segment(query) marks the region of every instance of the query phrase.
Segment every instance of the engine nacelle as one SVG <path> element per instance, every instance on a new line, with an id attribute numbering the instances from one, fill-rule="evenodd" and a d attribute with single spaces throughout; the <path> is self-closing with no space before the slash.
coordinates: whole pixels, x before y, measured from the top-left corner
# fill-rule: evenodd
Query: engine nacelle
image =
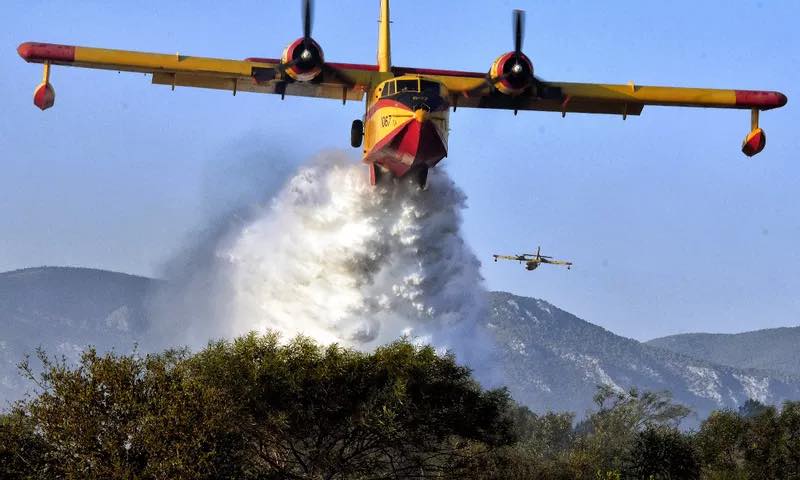
<path id="1" fill-rule="evenodd" d="M 323 52 L 319 44 L 312 39 L 308 39 L 307 44 L 305 39 L 301 37 L 287 46 L 282 55 L 281 60 L 281 64 L 285 66 L 284 70 L 293 80 L 305 82 L 310 81 L 317 77 L 322 71 L 324 60 Z"/>
<path id="2" fill-rule="evenodd" d="M 517 56 L 516 52 L 509 52 L 500 56 L 493 62 L 489 73 L 493 84 L 503 94 L 515 96 L 521 94 L 532 84 L 533 78 L 533 67 L 532 63 L 528 57 L 521 53 Z"/>

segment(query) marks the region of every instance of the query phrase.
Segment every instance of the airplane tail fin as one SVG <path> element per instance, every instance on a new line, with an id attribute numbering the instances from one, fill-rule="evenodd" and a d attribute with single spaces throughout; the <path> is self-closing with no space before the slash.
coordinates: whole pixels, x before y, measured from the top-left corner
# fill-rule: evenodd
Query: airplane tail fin
<path id="1" fill-rule="evenodd" d="M 377 59 L 379 72 L 391 72 L 391 51 L 390 28 L 389 0 L 380 0 L 380 15 L 379 26 L 378 49 L 378 54 Z"/>

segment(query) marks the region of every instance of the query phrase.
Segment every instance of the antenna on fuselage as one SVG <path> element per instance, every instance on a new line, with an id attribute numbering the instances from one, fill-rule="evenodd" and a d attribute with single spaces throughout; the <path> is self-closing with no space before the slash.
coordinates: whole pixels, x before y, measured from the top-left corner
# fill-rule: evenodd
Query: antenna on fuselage
<path id="1" fill-rule="evenodd" d="M 391 53 L 389 0 L 380 0 L 380 15 L 379 26 L 378 49 L 378 54 L 377 59 L 379 72 L 391 72 Z"/>

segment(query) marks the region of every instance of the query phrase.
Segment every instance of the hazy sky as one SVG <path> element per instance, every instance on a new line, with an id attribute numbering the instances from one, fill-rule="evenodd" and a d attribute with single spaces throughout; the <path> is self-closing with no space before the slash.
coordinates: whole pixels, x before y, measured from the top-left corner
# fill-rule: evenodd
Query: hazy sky
<path id="1" fill-rule="evenodd" d="M 797 32 L 800 4 L 792 0 L 727 2 L 427 1 L 394 1 L 393 5 L 393 60 L 396 65 L 486 71 L 495 57 L 512 48 L 511 8 L 528 9 L 525 49 L 541 78 L 553 80 L 779 90 L 789 97 L 788 107 L 761 115 L 770 142 L 763 153 L 749 160 L 738 150 L 750 124 L 747 111 L 646 108 L 641 117 L 612 117 L 483 111 L 462 109 L 451 116 L 450 156 L 442 163 L 470 198 L 463 225 L 467 238 L 483 263 L 487 287 L 541 298 L 620 334 L 640 339 L 687 331 L 733 332 L 800 323 L 800 114 L 800 36 Z M 56 67 L 51 78 L 57 93 L 56 107 L 43 113 L 32 105 L 31 94 L 41 75 L 41 66 L 27 64 L 16 55 L 16 45 L 28 40 L 217 57 L 279 56 L 285 45 L 300 35 L 300 1 L 194 2 L 137 1 L 131 2 L 10 0 L 0 5 L 0 167 L 0 271 L 39 265 L 77 265 L 151 275 L 212 215 L 244 193 L 258 193 L 253 178 L 270 189 L 296 164 L 324 148 L 349 148 L 349 121 L 362 115 L 364 104 L 243 94 L 152 86 L 144 75 Z M 329 61 L 375 63 L 378 0 L 318 1 L 314 34 Z M 514 263 L 491 263 L 491 254 L 531 251 L 539 244 L 545 253 L 575 261 L 573 271 L 544 267 L 530 274 Z"/>

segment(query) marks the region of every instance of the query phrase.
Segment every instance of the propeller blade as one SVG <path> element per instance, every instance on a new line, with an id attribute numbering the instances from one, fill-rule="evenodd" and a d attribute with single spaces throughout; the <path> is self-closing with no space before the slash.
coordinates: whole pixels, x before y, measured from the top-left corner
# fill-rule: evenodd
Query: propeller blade
<path id="1" fill-rule="evenodd" d="M 308 42 L 311 37 L 313 9 L 312 5 L 311 0 L 303 0 L 303 36 L 306 46 L 308 46 Z"/>
<path id="2" fill-rule="evenodd" d="M 513 18 L 514 40 L 514 51 L 517 58 L 519 58 L 522 52 L 522 48 L 524 35 L 524 19 L 525 11 L 517 9 L 513 11 Z"/>
<path id="3" fill-rule="evenodd" d="M 467 97 L 484 94 L 487 89 L 494 90 L 497 84 L 511 77 L 515 77 L 521 73 L 522 63 L 522 50 L 524 35 L 524 25 L 525 11 L 517 9 L 513 11 L 512 21 L 514 41 L 515 68 L 494 78 L 487 75 L 485 79 L 485 83 L 477 86 L 470 89 L 457 92 Z M 534 81 L 538 80 L 533 76 Z"/>

